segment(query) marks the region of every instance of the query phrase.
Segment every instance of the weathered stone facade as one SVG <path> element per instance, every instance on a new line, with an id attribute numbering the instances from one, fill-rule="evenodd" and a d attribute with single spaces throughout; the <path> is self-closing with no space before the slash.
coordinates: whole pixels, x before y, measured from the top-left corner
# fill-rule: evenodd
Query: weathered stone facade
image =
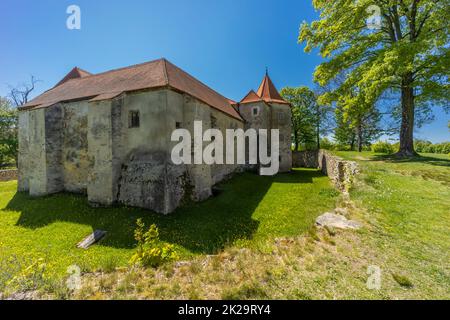
<path id="1" fill-rule="evenodd" d="M 291 113 L 290 106 L 286 104 L 281 104 L 273 103 L 269 104 L 264 101 L 256 101 L 258 102 L 245 103 L 239 105 L 239 111 L 245 122 L 245 128 L 246 130 L 251 128 L 257 130 L 264 129 L 268 129 L 268 138 L 270 142 L 270 129 L 279 129 L 280 157 L 280 172 L 290 172 L 292 168 L 292 153 L 291 148 L 292 144 L 291 131 Z"/>
<path id="2" fill-rule="evenodd" d="M 354 181 L 354 177 L 358 172 L 358 166 L 356 162 L 345 160 L 325 150 L 315 150 L 315 151 L 293 152 L 293 166 L 295 167 L 318 168 L 332 180 L 336 187 L 343 191 L 348 191 Z"/>
<path id="3" fill-rule="evenodd" d="M 64 191 L 78 193 L 87 193 L 90 204 L 99 205 L 110 205 L 117 203 L 151 209 L 158 212 L 167 213 L 174 211 L 180 204 L 184 197 L 190 197 L 194 200 L 200 201 L 212 196 L 212 186 L 240 168 L 238 165 L 196 165 L 176 166 L 171 163 L 171 150 L 176 143 L 170 141 L 172 131 L 176 129 L 177 124 L 193 133 L 194 120 L 202 120 L 204 126 L 210 126 L 212 117 L 216 119 L 217 127 L 225 134 L 225 129 L 244 128 L 243 122 L 228 116 L 189 96 L 166 89 L 162 90 L 125 94 L 113 100 L 89 102 L 60 103 L 45 109 L 20 112 L 20 158 L 19 191 L 29 191 L 32 196 L 40 196 Z M 140 115 L 140 126 L 136 128 L 129 128 L 129 111 L 138 111 Z M 185 194 L 186 190 L 191 190 L 192 194 Z"/>
<path id="4" fill-rule="evenodd" d="M 0 170 L 0 181 L 6 181 L 17 180 L 18 178 L 18 170 Z"/>
<path id="5" fill-rule="evenodd" d="M 165 77 L 169 71 L 174 73 L 173 83 L 181 87 L 187 81 L 194 86 L 193 93 L 203 96 L 218 105 L 225 102 L 231 110 L 223 111 L 190 94 L 169 86 L 128 91 L 117 94 L 106 94 L 75 100 L 46 103 L 21 110 L 19 114 L 19 162 L 18 189 L 33 196 L 41 196 L 61 192 L 86 193 L 90 204 L 97 206 L 109 206 L 117 203 L 135 207 L 142 207 L 166 214 L 172 212 L 186 200 L 203 201 L 212 195 L 213 186 L 235 172 L 245 170 L 245 165 L 208 165 L 204 164 L 174 165 L 171 159 L 172 148 L 179 143 L 170 141 L 174 129 L 187 129 L 194 137 L 194 121 L 202 121 L 204 130 L 212 128 L 220 130 L 225 138 L 227 129 L 259 128 L 264 129 L 281 129 L 281 171 L 290 171 L 292 163 L 290 148 L 290 108 L 288 104 L 269 104 L 262 102 L 257 105 L 263 110 L 259 118 L 248 116 L 248 106 L 234 109 L 229 101 L 163 61 L 153 63 L 156 67 L 166 64 Z M 75 86 L 77 79 L 72 79 L 66 84 L 61 84 L 53 89 L 67 95 L 67 87 Z M 106 74 L 99 77 L 105 81 L 119 81 Z M 141 78 L 140 68 L 150 68 L 150 64 L 137 67 L 135 72 Z M 132 125 L 133 113 L 138 115 L 138 125 Z M 84 75 L 86 81 L 94 82 L 94 76 Z M 127 72 L 130 68 L 119 71 L 122 76 L 130 76 Z"/>

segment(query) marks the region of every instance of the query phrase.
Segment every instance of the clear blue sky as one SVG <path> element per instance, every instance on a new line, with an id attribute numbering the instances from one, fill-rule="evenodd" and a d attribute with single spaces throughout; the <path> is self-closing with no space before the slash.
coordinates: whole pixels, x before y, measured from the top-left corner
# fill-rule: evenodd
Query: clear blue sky
<path id="1" fill-rule="evenodd" d="M 309 0 L 195 0 L 147 1 L 63 0 L 0 0 L 0 95 L 7 95 L 9 85 L 15 85 L 28 79 L 31 74 L 41 79 L 36 95 L 56 84 L 72 67 L 77 66 L 93 73 L 165 57 L 227 97 L 239 100 L 251 89 L 257 89 L 267 66 L 278 89 L 287 86 L 312 85 L 312 73 L 321 60 L 317 54 L 306 55 L 301 45 L 297 44 L 298 29 L 301 22 L 314 20 L 317 16 Z M 435 142 L 450 140 L 450 134 L 447 128 L 448 115 L 439 110 L 436 122 L 417 131 L 417 137 L 430 139 Z M 66 25 L 66 9 L 71 3 L 81 7 L 81 30 L 67 30 Z"/>

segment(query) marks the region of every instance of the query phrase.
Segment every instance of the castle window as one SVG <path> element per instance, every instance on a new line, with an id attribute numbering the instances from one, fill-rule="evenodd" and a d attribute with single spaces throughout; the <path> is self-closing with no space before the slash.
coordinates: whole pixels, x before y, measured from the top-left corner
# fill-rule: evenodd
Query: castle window
<path id="1" fill-rule="evenodd" d="M 252 115 L 256 117 L 257 116 L 258 116 L 260 111 L 259 107 L 253 107 L 252 110 Z"/>
<path id="2" fill-rule="evenodd" d="M 130 111 L 129 114 L 129 128 L 139 128 L 140 126 L 140 115 L 139 111 Z"/>
<path id="3" fill-rule="evenodd" d="M 182 126 L 181 122 L 176 122 L 176 129 L 180 129 Z"/>
<path id="4" fill-rule="evenodd" d="M 283 121 L 285 118 L 285 114 L 283 112 L 279 112 L 278 115 L 278 120 Z"/>

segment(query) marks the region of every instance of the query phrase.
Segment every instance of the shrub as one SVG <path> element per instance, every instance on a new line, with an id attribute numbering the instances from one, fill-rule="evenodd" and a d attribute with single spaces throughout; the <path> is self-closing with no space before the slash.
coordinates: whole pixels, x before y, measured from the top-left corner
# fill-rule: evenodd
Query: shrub
<path id="1" fill-rule="evenodd" d="M 380 153 L 391 154 L 395 152 L 394 146 L 387 142 L 385 142 L 379 141 L 372 145 L 372 151 L 376 153 Z"/>
<path id="2" fill-rule="evenodd" d="M 326 137 L 322 139 L 321 138 L 320 146 L 321 144 L 321 149 L 330 150 L 335 150 L 335 144 L 327 138 Z"/>
<path id="3" fill-rule="evenodd" d="M 433 142 L 421 140 L 416 140 L 415 143 L 415 150 L 420 153 L 431 153 L 442 154 L 446 154 L 450 153 L 450 142 L 447 142 L 436 144 L 431 143 Z"/>
<path id="4" fill-rule="evenodd" d="M 156 225 L 152 225 L 146 233 L 145 230 L 145 225 L 141 219 L 137 219 L 137 227 L 134 233 L 135 238 L 138 243 L 138 248 L 136 253 L 132 257 L 129 264 L 147 267 L 156 267 L 166 262 L 176 259 L 177 255 L 172 245 L 162 243 L 159 238 L 159 231 Z"/>
<path id="5" fill-rule="evenodd" d="M 9 160 L 9 157 L 7 155 L 7 147 L 5 145 L 1 144 L 0 145 L 0 165 L 6 164 Z"/>

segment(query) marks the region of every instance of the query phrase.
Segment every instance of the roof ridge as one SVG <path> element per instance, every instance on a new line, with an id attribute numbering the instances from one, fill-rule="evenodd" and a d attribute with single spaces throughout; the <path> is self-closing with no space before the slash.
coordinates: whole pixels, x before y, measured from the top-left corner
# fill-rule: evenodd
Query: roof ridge
<path id="1" fill-rule="evenodd" d="M 169 77 L 167 69 L 167 61 L 168 63 L 167 59 L 163 58 L 160 60 L 162 60 L 164 64 L 163 67 L 163 71 L 166 83 L 166 85 L 170 85 Z"/>
<path id="2" fill-rule="evenodd" d="M 155 63 L 163 60 L 165 58 L 161 58 L 137 64 L 135 64 L 130 66 L 113 69 L 99 73 L 92 74 L 88 76 L 81 78 L 77 78 L 79 79 L 83 79 L 90 78 L 103 75 L 114 72 L 121 71 L 138 67 L 153 63 Z M 76 79 L 70 79 L 73 80 L 78 80 Z"/>
<path id="3" fill-rule="evenodd" d="M 168 60 L 164 58 L 165 61 L 175 68 L 187 75 L 188 77 L 197 82 L 204 87 L 214 92 L 223 98 L 227 100 L 229 100 L 228 98 L 224 96 L 220 93 L 215 90 L 198 79 L 194 77 L 189 73 L 180 68 Z M 170 86 L 170 81 L 169 84 Z"/>

